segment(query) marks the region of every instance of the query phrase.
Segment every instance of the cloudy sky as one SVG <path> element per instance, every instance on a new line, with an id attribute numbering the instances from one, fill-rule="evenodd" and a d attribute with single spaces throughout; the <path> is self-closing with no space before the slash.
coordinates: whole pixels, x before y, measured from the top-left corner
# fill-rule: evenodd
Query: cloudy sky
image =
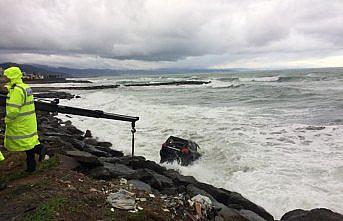
<path id="1" fill-rule="evenodd" d="M 0 0 L 0 63 L 7 61 L 87 68 L 123 68 L 134 69 L 157 68 L 278 68 L 343 66 L 343 0 L 183 0 L 25 0 Z"/>

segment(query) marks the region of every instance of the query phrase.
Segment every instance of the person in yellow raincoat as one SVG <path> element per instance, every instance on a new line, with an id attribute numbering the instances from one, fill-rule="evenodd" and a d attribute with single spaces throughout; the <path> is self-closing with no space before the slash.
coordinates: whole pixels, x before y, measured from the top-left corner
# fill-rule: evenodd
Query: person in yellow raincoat
<path id="1" fill-rule="evenodd" d="M 27 156 L 26 160 L 27 164 L 27 172 L 34 172 L 36 168 L 35 152 L 40 155 L 39 161 L 41 161 L 45 154 L 45 148 L 40 143 L 38 139 L 37 124 L 33 94 L 30 87 L 22 81 L 22 71 L 17 67 L 12 67 L 5 70 L 3 76 L 5 82 L 7 82 L 6 88 L 7 86 L 8 92 L 6 102 L 6 111 L 5 122 L 6 126 L 4 142 L 5 148 L 10 151 L 25 151 Z"/>

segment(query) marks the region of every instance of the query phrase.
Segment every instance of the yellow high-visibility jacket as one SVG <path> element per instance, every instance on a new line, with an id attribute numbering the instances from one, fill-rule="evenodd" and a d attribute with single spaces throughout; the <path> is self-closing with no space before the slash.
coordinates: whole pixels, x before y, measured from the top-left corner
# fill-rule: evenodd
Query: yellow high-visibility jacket
<path id="1" fill-rule="evenodd" d="M 18 67 L 12 67 L 5 70 L 4 75 L 11 81 L 8 85 L 8 90 L 9 90 L 6 101 L 6 113 L 5 122 L 6 126 L 4 144 L 5 148 L 11 151 L 22 151 L 29 150 L 33 148 L 39 144 L 38 136 L 37 131 L 37 124 L 33 94 L 31 88 L 27 84 L 23 83 L 22 78 L 22 73 Z"/>

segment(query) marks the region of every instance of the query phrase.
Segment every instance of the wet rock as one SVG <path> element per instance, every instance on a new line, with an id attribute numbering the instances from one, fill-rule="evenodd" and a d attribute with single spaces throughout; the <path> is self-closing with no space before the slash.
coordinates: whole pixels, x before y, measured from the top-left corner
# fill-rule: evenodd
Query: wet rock
<path id="1" fill-rule="evenodd" d="M 61 133 L 48 131 L 43 134 L 46 136 L 52 136 L 67 137 L 72 137 L 74 136 L 65 133 Z"/>
<path id="2" fill-rule="evenodd" d="M 154 188 L 158 190 L 164 190 L 162 189 L 173 187 L 174 185 L 173 181 L 169 178 L 165 176 L 159 174 L 149 169 L 139 169 L 131 176 L 129 177 L 132 179 L 137 179 L 142 181 L 150 185 Z"/>
<path id="3" fill-rule="evenodd" d="M 170 195 L 174 195 L 178 193 L 178 188 L 176 187 L 170 187 L 168 188 L 164 188 L 159 192 L 162 194 Z"/>
<path id="4" fill-rule="evenodd" d="M 71 125 L 67 126 L 67 125 L 62 128 L 69 134 L 72 135 L 83 135 L 84 133 L 84 132 L 78 129 L 74 126 Z"/>
<path id="5" fill-rule="evenodd" d="M 112 143 L 108 142 L 98 142 L 97 145 L 98 146 L 106 148 L 108 148 L 112 147 Z"/>
<path id="6" fill-rule="evenodd" d="M 75 139 L 71 138 L 73 139 L 67 139 L 65 140 L 73 145 L 73 147 L 75 147 L 77 149 L 82 151 L 85 150 L 85 143 L 81 140 Z"/>
<path id="7" fill-rule="evenodd" d="M 119 163 L 124 164 L 128 166 L 130 166 L 131 161 L 145 161 L 145 158 L 141 156 L 134 156 L 133 158 L 130 156 L 121 156 L 123 157 L 118 157 L 119 161 Z"/>
<path id="8" fill-rule="evenodd" d="M 97 179 L 104 179 L 104 180 L 112 178 L 110 173 L 109 170 L 101 166 L 99 167 L 97 167 L 91 170 L 90 169 L 89 175 L 94 178 Z"/>
<path id="9" fill-rule="evenodd" d="M 59 91 L 55 92 L 56 91 L 50 91 L 50 92 L 35 94 L 34 96 L 37 98 L 53 98 L 66 99 L 70 99 L 74 98 L 74 95 L 71 94 L 66 92 Z"/>
<path id="10" fill-rule="evenodd" d="M 165 171 L 166 171 L 166 168 L 161 166 L 155 162 L 154 161 L 146 160 L 132 160 L 129 165 L 134 169 L 142 169 L 144 168 L 149 169 L 158 173 L 161 174 Z"/>
<path id="11" fill-rule="evenodd" d="M 237 210 L 230 208 L 223 204 L 219 202 L 211 195 L 205 191 L 196 187 L 192 184 L 189 184 L 186 189 L 187 193 L 192 197 L 198 195 L 198 194 L 209 197 L 213 205 L 218 210 L 218 217 L 216 217 L 216 220 L 222 220 L 226 221 L 227 220 L 250 221 L 239 213 Z"/>
<path id="12" fill-rule="evenodd" d="M 135 189 L 136 187 L 136 189 L 148 192 L 152 192 L 152 189 L 150 185 L 139 180 L 131 179 L 133 180 L 129 180 L 128 183 L 128 184 L 132 184 Z"/>
<path id="13" fill-rule="evenodd" d="M 92 136 L 92 134 L 90 130 L 86 130 L 84 137 L 87 138 L 91 138 Z"/>
<path id="14" fill-rule="evenodd" d="M 80 165 L 74 158 L 66 156 L 67 155 L 58 154 L 58 158 L 60 162 L 61 167 L 65 169 L 72 170 L 77 168 L 81 166 Z"/>
<path id="15" fill-rule="evenodd" d="M 268 213 L 265 209 L 259 206 L 245 198 L 240 194 L 236 192 L 232 192 L 221 188 L 220 189 L 208 184 L 207 184 L 199 182 L 195 184 L 195 186 L 205 191 L 213 196 L 218 202 L 222 203 L 227 206 L 230 207 L 230 205 L 235 204 L 241 206 L 241 208 L 255 212 L 257 214 L 266 220 L 271 221 L 275 220 L 274 219 L 272 215 Z"/>
<path id="16" fill-rule="evenodd" d="M 97 146 L 98 142 L 96 139 L 90 138 L 85 138 L 84 141 L 87 145 Z"/>
<path id="17" fill-rule="evenodd" d="M 245 210 L 243 209 L 239 211 L 239 214 L 245 217 L 246 218 L 248 219 L 246 220 L 253 221 L 265 221 L 265 219 L 264 219 L 255 213 L 249 210 Z"/>
<path id="18" fill-rule="evenodd" d="M 100 157 L 98 158 L 100 162 L 105 163 L 103 162 L 112 163 L 120 163 L 120 158 L 116 157 Z"/>
<path id="19" fill-rule="evenodd" d="M 87 152 L 79 151 L 66 151 L 66 155 L 72 157 L 76 160 L 82 164 L 86 164 L 88 166 L 93 167 L 97 166 L 102 165 L 100 161 L 99 161 L 97 157 Z"/>
<path id="20" fill-rule="evenodd" d="M 298 209 L 288 212 L 282 216 L 281 221 L 331 221 L 342 221 L 343 219 L 343 215 L 338 213 L 336 213 L 328 209 L 324 208 L 316 208 L 318 209 L 313 209 L 309 211 L 308 210 L 304 210 Z"/>
<path id="21" fill-rule="evenodd" d="M 117 163 L 113 164 L 109 163 L 104 163 L 103 167 L 108 170 L 111 176 L 111 177 L 115 178 L 120 177 L 128 177 L 135 173 L 135 170 L 132 169 L 122 164 Z"/>
<path id="22" fill-rule="evenodd" d="M 123 152 L 112 149 L 108 147 L 99 146 L 95 146 L 95 148 L 101 151 L 106 152 L 112 156 L 113 157 L 122 157 L 124 156 Z"/>
<path id="23" fill-rule="evenodd" d="M 102 151 L 92 146 L 88 146 L 90 145 L 86 146 L 86 148 L 84 148 L 84 151 L 88 152 L 98 157 L 109 157 L 113 156 L 109 153 L 104 151 Z"/>
<path id="24" fill-rule="evenodd" d="M 191 176 L 184 176 L 182 175 L 178 172 L 174 170 L 167 170 L 163 172 L 163 176 L 164 175 L 172 179 L 174 183 L 179 184 L 177 185 L 182 185 L 195 184 L 197 182 L 195 178 Z"/>

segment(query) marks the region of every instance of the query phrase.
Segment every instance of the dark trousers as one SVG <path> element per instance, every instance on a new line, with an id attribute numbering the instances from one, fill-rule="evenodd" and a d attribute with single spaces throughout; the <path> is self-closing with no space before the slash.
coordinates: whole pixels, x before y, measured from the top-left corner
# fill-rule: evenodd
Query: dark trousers
<path id="1" fill-rule="evenodd" d="M 35 154 L 41 154 L 42 148 L 43 148 L 42 144 L 38 144 L 40 145 L 37 145 L 32 149 L 26 151 L 25 150 L 27 158 L 26 156 L 27 170 L 25 171 L 30 172 L 34 172 L 36 169 L 36 165 Z"/>
<path id="2" fill-rule="evenodd" d="M 26 151 L 26 159 L 27 167 L 26 171 L 29 172 L 34 172 L 36 169 L 35 151 L 34 149 L 36 148 L 34 148 L 32 149 Z"/>

